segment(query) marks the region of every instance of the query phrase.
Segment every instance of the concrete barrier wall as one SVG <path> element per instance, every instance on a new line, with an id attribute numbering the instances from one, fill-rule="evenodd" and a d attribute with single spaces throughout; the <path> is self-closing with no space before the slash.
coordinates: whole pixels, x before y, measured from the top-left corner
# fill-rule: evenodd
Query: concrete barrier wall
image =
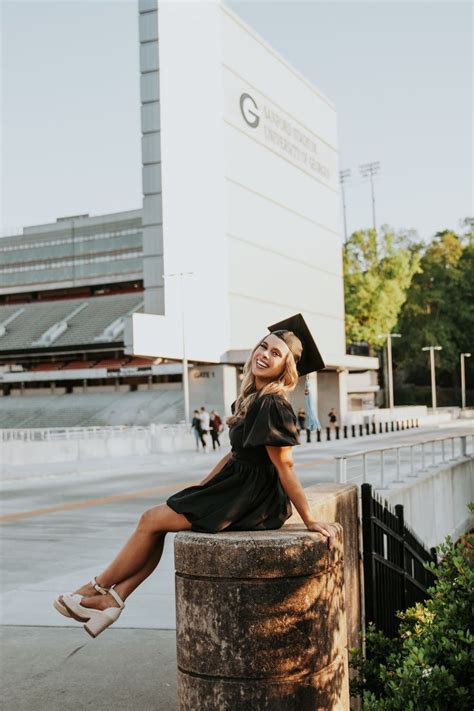
<path id="1" fill-rule="evenodd" d="M 404 517 L 407 524 L 427 546 L 432 547 L 441 543 L 448 534 L 455 540 L 470 527 L 474 525 L 474 516 L 470 515 L 467 507 L 468 503 L 474 501 L 474 459 L 470 456 L 459 461 L 429 470 L 423 477 L 398 488 L 381 492 L 384 498 L 392 505 L 400 504 L 404 506 Z"/>
<path id="2" fill-rule="evenodd" d="M 0 442 L 0 477 L 5 478 L 15 477 L 21 474 L 24 467 L 40 467 L 62 462 L 69 464 L 100 460 L 106 461 L 123 458 L 181 451 L 193 451 L 195 447 L 194 435 L 184 425 L 166 429 L 156 425 L 151 425 L 149 430 L 143 430 L 132 434 L 108 435 L 105 430 L 100 436 L 93 436 L 81 439 L 56 439 L 33 441 L 12 440 Z M 221 446 L 226 447 L 229 441 L 227 431 L 220 436 Z M 208 448 L 212 448 L 212 441 L 209 434 L 207 440 Z"/>

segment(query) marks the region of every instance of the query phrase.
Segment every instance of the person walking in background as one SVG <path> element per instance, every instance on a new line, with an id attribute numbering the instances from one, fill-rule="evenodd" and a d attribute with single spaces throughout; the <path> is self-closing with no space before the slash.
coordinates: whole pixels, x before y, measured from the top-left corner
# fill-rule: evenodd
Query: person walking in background
<path id="1" fill-rule="evenodd" d="M 201 424 L 198 410 L 194 410 L 193 414 L 192 425 L 191 425 L 194 435 L 196 443 L 196 451 L 199 451 L 199 442 L 203 443 L 203 448 L 206 444 L 202 442 L 201 428 Z"/>
<path id="2" fill-rule="evenodd" d="M 298 434 L 304 430 L 306 430 L 306 438 L 307 442 L 311 442 L 310 435 L 310 431 L 306 424 L 306 410 L 302 407 L 298 410 L 297 417 L 297 422 Z"/>
<path id="3" fill-rule="evenodd" d="M 210 423 L 210 415 L 206 410 L 204 406 L 201 406 L 199 415 L 201 428 L 201 443 L 202 441 L 204 451 L 207 451 L 207 442 L 206 437 L 209 431 Z"/>
<path id="4" fill-rule="evenodd" d="M 216 450 L 216 444 L 220 450 L 219 435 L 223 428 L 222 420 L 216 410 L 212 410 L 210 418 L 210 431 L 212 439 L 213 450 Z"/>
<path id="5" fill-rule="evenodd" d="M 337 416 L 335 408 L 333 407 L 328 414 L 329 420 L 329 425 L 331 429 L 335 429 L 337 426 Z"/>

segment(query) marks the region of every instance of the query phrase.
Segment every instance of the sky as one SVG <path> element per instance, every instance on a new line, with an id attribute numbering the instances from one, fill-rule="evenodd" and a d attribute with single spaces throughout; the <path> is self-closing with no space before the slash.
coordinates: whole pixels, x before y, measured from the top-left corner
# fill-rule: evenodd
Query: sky
<path id="1" fill-rule="evenodd" d="M 443 228 L 459 229 L 460 220 L 473 213 L 473 7 L 472 2 L 412 0 L 276 2 L 231 0 L 227 4 L 337 106 L 340 169 L 352 171 L 346 189 L 348 232 L 373 226 L 370 184 L 360 176 L 359 165 L 379 160 L 381 169 L 375 180 L 376 224 L 415 230 L 424 241 Z M 138 26 L 137 1 L 62 0 L 58 2 L 1 0 L 1 168 L 0 236 L 19 230 L 24 226 L 55 221 L 57 217 L 84 213 L 99 214 L 141 207 Z"/>

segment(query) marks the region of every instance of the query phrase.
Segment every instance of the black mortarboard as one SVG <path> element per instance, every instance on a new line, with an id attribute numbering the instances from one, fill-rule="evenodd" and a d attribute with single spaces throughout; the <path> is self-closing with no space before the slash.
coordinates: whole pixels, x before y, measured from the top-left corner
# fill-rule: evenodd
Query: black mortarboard
<path id="1" fill-rule="evenodd" d="M 278 336 L 280 332 L 291 331 L 298 337 L 302 344 L 303 350 L 301 356 L 296 364 L 298 373 L 301 376 L 316 371 L 322 370 L 325 366 L 324 362 L 313 338 L 304 319 L 301 314 L 297 314 L 289 318 L 283 320 L 268 327 L 269 331 Z"/>

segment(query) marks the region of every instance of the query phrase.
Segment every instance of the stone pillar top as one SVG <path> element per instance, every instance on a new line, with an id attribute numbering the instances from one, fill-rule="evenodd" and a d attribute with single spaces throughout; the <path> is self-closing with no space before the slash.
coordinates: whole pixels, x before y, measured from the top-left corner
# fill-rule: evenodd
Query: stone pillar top
<path id="1" fill-rule="evenodd" d="M 302 524 L 289 524 L 278 530 L 256 531 L 234 531 L 210 534 L 187 531 L 178 533 L 175 538 L 175 562 L 177 574 L 195 576 L 206 578 L 236 578 L 243 579 L 296 577 L 319 574 L 342 560 L 342 527 L 338 525 L 338 534 L 333 547 L 329 549 L 325 538 L 322 534 L 308 531 Z"/>

